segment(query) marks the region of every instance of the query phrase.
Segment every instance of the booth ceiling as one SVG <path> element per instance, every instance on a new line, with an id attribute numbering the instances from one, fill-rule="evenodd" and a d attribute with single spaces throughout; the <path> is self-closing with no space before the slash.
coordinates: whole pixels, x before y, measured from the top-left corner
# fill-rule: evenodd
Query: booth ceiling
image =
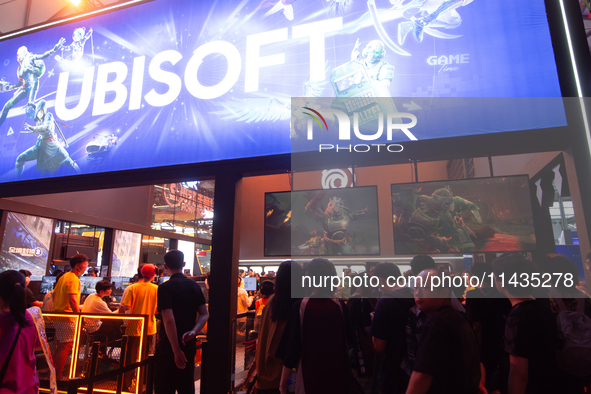
<path id="1" fill-rule="evenodd" d="M 27 27 L 36 25 L 51 21 L 55 21 L 93 10 L 111 6 L 116 4 L 128 2 L 130 0 L 77 0 L 73 2 L 69 0 L 0 0 L 0 35 L 23 29 Z"/>

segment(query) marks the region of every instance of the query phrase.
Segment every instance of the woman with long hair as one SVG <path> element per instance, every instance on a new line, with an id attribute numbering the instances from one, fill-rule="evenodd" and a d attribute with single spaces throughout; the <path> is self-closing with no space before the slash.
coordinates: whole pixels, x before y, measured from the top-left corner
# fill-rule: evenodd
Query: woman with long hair
<path id="1" fill-rule="evenodd" d="M 39 389 L 39 382 L 37 374 L 34 349 L 41 346 L 32 316 L 26 311 L 25 298 L 25 277 L 17 271 L 10 270 L 0 273 L 0 364 L 2 368 L 0 386 L 0 393 L 13 393 L 22 394 L 37 393 Z"/>
<path id="2" fill-rule="evenodd" d="M 263 309 L 258 340 L 256 357 L 257 377 L 256 387 L 259 394 L 278 394 L 283 364 L 282 360 L 275 357 L 278 346 L 289 318 L 292 307 L 298 299 L 291 298 L 291 291 L 292 275 L 297 276 L 301 276 L 303 271 L 300 265 L 296 262 L 288 261 L 284 261 L 280 266 L 276 275 L 275 292 L 269 299 Z"/>

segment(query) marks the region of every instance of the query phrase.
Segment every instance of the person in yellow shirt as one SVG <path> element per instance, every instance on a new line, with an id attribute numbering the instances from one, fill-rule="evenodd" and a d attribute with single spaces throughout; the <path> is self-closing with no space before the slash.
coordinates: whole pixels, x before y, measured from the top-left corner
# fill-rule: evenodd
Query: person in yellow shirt
<path id="1" fill-rule="evenodd" d="M 86 255 L 78 254 L 70 258 L 70 264 L 72 270 L 64 274 L 57 283 L 54 292 L 54 312 L 72 312 L 77 313 L 81 311 L 80 301 L 81 291 L 81 287 L 79 277 L 87 270 L 89 259 Z M 58 380 L 61 378 L 68 356 L 73 344 L 74 328 L 73 320 L 68 318 L 55 318 L 54 323 L 56 330 L 56 351 L 54 355 L 54 363 Z"/>
<path id="2" fill-rule="evenodd" d="M 151 352 L 152 352 L 156 331 L 157 333 L 155 316 L 157 307 L 157 297 L 158 285 L 151 283 L 158 270 L 156 266 L 152 264 L 146 264 L 141 268 L 142 280 L 127 288 L 127 292 L 122 300 L 119 313 L 124 313 L 128 310 L 130 314 L 148 315 L 147 343 Z M 129 342 L 127 356 L 126 365 L 139 361 L 139 356 L 143 355 L 143 349 L 139 349 L 139 345 L 142 332 L 139 331 L 139 325 L 134 322 L 129 322 L 125 334 L 129 336 Z M 124 379 L 127 388 L 131 386 L 134 373 L 127 373 Z"/>

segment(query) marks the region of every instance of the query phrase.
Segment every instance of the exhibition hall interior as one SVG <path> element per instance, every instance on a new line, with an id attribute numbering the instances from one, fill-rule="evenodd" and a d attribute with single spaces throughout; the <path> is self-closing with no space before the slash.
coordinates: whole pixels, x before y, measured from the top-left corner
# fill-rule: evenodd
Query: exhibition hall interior
<path id="1" fill-rule="evenodd" d="M 591 392 L 591 285 L 591 131 L 588 119 L 591 89 L 591 17 L 587 0 L 478 1 L 470 0 L 241 0 L 202 2 L 187 0 L 12 0 L 0 4 L 0 373 L 0 391 L 23 393 L 282 393 L 582 393 Z"/>

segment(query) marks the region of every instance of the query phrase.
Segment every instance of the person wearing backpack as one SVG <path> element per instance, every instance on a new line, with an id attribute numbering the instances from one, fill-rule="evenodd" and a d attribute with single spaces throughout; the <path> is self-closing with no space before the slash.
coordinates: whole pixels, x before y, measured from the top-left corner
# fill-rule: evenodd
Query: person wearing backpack
<path id="1" fill-rule="evenodd" d="M 545 273 L 554 274 L 559 274 L 568 279 L 556 281 L 557 286 L 550 288 L 549 297 L 552 314 L 556 321 L 558 334 L 558 344 L 557 359 L 559 387 L 562 391 L 574 394 L 585 393 L 585 387 L 590 387 L 591 383 L 591 297 L 575 287 L 580 282 L 576 265 L 564 255 L 549 254 L 542 261 L 541 268 Z"/>

